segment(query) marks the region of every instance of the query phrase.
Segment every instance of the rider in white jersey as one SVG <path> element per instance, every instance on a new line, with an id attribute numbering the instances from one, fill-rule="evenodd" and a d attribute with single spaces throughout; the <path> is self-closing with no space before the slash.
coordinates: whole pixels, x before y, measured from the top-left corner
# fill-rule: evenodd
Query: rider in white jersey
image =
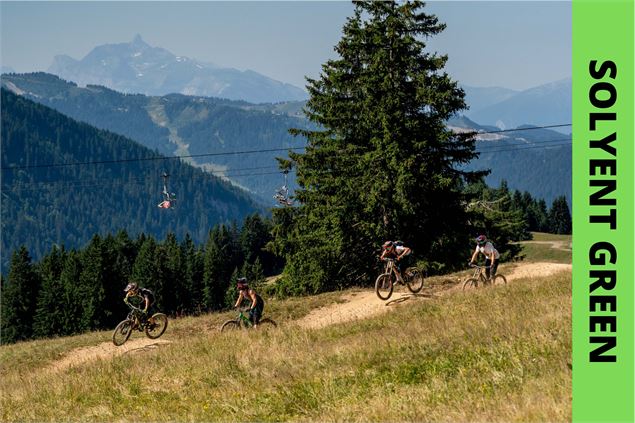
<path id="1" fill-rule="evenodd" d="M 486 268 L 486 276 L 489 280 L 491 274 L 491 280 L 495 277 L 499 261 L 500 255 L 492 243 L 488 241 L 485 235 L 479 235 L 476 239 L 477 245 L 471 259 L 470 264 L 474 264 L 475 260 L 476 260 L 479 253 L 482 253 L 486 258 L 485 266 Z"/>

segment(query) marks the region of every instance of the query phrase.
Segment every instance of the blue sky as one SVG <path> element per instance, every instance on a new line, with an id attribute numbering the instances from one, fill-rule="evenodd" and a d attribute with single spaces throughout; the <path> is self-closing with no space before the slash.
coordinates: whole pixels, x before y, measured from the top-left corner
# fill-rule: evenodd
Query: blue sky
<path id="1" fill-rule="evenodd" d="M 164 48 L 175 54 L 238 69 L 250 69 L 279 80 L 300 86 L 304 86 L 304 75 L 318 77 L 322 63 L 335 56 L 333 48 L 340 38 L 342 26 L 354 7 L 347 1 L 230 2 L 8 2 L 2 1 L 0 5 L 1 41 L 0 62 L 19 72 L 46 70 L 56 54 L 67 54 L 79 60 L 97 45 L 131 41 L 137 33 L 150 45 Z M 477 86 L 498 86 L 520 90 L 569 77 L 571 72 L 571 2 L 541 1 L 526 2 L 516 1 L 433 1 L 427 3 L 425 10 L 438 16 L 448 27 L 443 33 L 428 41 L 428 46 L 434 51 L 449 55 L 447 72 L 464 85 Z"/>

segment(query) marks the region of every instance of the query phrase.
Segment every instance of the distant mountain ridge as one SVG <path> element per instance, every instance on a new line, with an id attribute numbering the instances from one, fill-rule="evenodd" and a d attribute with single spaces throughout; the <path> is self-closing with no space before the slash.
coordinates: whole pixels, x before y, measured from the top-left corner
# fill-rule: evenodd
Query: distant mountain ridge
<path id="1" fill-rule="evenodd" d="M 468 104 L 469 108 L 465 113 L 466 116 L 470 116 L 478 111 L 506 100 L 521 92 L 519 91 L 501 87 L 482 87 L 462 86 L 465 92 L 465 102 Z"/>
<path id="2" fill-rule="evenodd" d="M 571 77 L 561 80 L 542 85 L 518 92 L 499 88 L 486 88 L 478 89 L 466 87 L 466 102 L 472 107 L 464 114 L 471 119 L 484 125 L 494 125 L 502 129 L 518 127 L 525 124 L 541 126 L 571 123 L 571 104 L 572 92 Z"/>
<path id="3" fill-rule="evenodd" d="M 491 169 L 491 173 L 486 178 L 486 184 L 497 188 L 504 179 L 508 184 L 511 189 L 529 192 L 534 198 L 544 199 L 549 206 L 558 197 L 564 195 L 571 208 L 572 182 L 571 134 L 565 134 L 529 125 L 519 126 L 520 131 L 500 132 L 497 127 L 480 125 L 464 116 L 456 116 L 447 123 L 455 131 L 473 130 L 482 134 L 477 135 L 476 150 L 480 153 L 478 158 L 470 162 L 465 168 L 471 170 Z"/>
<path id="4" fill-rule="evenodd" d="M 96 47 L 79 61 L 65 55 L 57 55 L 47 71 L 64 79 L 73 81 L 81 86 L 92 85 L 101 85 L 125 93 L 136 93 L 148 95 L 163 95 L 174 93 L 189 95 L 218 97 L 235 100 L 243 100 L 253 103 L 272 103 L 284 101 L 301 101 L 308 97 L 304 90 L 295 86 L 275 80 L 250 70 L 240 71 L 236 69 L 219 67 L 212 64 L 181 56 L 177 56 L 162 48 L 150 46 L 137 34 L 130 43 L 109 44 Z"/>
<path id="5" fill-rule="evenodd" d="M 225 177 L 273 205 L 271 196 L 283 183 L 282 175 L 278 173 L 276 157 L 286 156 L 285 148 L 303 147 L 303 141 L 290 135 L 287 130 L 292 127 L 306 128 L 310 123 L 300 116 L 301 102 L 256 105 L 242 101 L 233 101 L 214 98 L 186 96 L 174 94 L 160 97 L 124 94 L 99 86 L 90 85 L 84 88 L 53 75 L 44 73 L 12 74 L 3 76 L 2 85 L 16 93 L 55 109 L 66 115 L 101 129 L 105 129 L 121 134 L 163 154 L 184 156 L 195 155 L 200 157 L 186 159 L 190 163 L 214 172 L 218 176 Z M 222 155 L 226 152 L 264 149 L 280 150 L 258 154 Z"/>
<path id="6" fill-rule="evenodd" d="M 123 134 L 165 154 L 176 154 L 177 146 L 173 141 L 177 135 L 192 154 L 261 149 L 303 147 L 302 139 L 294 138 L 287 133 L 289 127 L 306 127 L 311 123 L 296 116 L 303 103 L 283 103 L 275 105 L 255 105 L 247 103 L 209 98 L 175 95 L 160 97 L 147 97 L 140 95 L 126 95 L 101 87 L 93 86 L 81 88 L 47 73 L 3 76 L 3 84 L 9 88 L 22 92 L 25 96 L 54 108 L 74 118 L 104 129 Z M 481 156 L 468 165 L 470 169 L 493 169 L 485 181 L 492 186 L 498 186 L 504 178 L 511 188 L 530 192 L 533 197 L 545 199 L 549 205 L 557 196 L 564 195 L 571 200 L 571 147 L 563 141 L 555 141 L 556 147 L 542 148 L 543 142 L 570 139 L 568 135 L 545 129 L 478 135 L 477 150 L 483 147 Z M 195 159 L 197 164 L 236 181 L 272 204 L 271 194 L 283 183 L 282 175 L 277 172 L 275 157 L 286 156 L 284 150 L 272 153 L 202 157 Z M 494 125 L 481 125 L 465 116 L 456 116 L 447 123 L 455 130 L 499 131 Z M 259 168 L 255 170 L 239 171 L 247 168 Z"/>
<path id="7" fill-rule="evenodd" d="M 216 177 L 174 159 L 159 160 L 157 153 L 125 137 L 78 122 L 56 111 L 14 94 L 2 88 L 2 196 L 1 209 L 2 247 L 2 267 L 4 271 L 13 251 L 23 244 L 35 259 L 43 256 L 54 244 L 65 245 L 67 249 L 83 247 L 96 233 L 102 235 L 123 229 L 133 236 L 144 232 L 162 240 L 170 231 L 182 240 L 188 233 L 195 242 L 205 243 L 210 229 L 217 223 L 241 222 L 250 213 L 265 211 L 247 193 Z M 169 190 L 177 194 L 177 208 L 167 210 L 158 208 L 157 204 L 162 200 L 163 172 L 170 173 Z"/>

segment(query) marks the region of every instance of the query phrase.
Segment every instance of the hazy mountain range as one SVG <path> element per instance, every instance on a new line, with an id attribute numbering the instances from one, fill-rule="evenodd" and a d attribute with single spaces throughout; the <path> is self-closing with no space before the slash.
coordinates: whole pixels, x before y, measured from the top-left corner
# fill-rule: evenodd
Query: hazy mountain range
<path id="1" fill-rule="evenodd" d="M 179 95 L 149 97 L 141 95 L 126 95 L 98 86 L 79 87 L 49 74 L 4 75 L 2 84 L 14 92 L 51 107 L 69 116 L 99 128 L 122 134 L 166 155 L 199 155 L 187 161 L 224 177 L 249 190 L 267 204 L 272 204 L 271 194 L 284 182 L 277 168 L 275 158 L 285 156 L 285 149 L 304 146 L 303 140 L 289 136 L 288 129 L 292 127 L 307 127 L 310 123 L 299 116 L 302 102 L 256 105 L 245 102 Z M 492 169 L 486 181 L 495 187 L 505 178 L 511 188 L 530 192 L 535 198 L 544 198 L 549 205 L 557 196 L 564 195 L 570 200 L 571 184 L 571 148 L 569 135 L 545 129 L 498 133 L 486 133 L 499 130 L 496 126 L 481 125 L 462 115 L 449 121 L 449 126 L 457 130 L 471 129 L 485 133 L 478 137 L 477 147 L 483 154 L 468 166 L 473 169 Z M 228 152 L 279 148 L 283 150 L 251 154 L 222 154 Z"/>
<path id="2" fill-rule="evenodd" d="M 197 156 L 185 158 L 187 162 L 230 180 L 235 184 L 248 190 L 266 204 L 273 205 L 272 195 L 283 183 L 283 176 L 279 172 L 275 158 L 286 156 L 286 148 L 303 147 L 304 141 L 289 134 L 288 129 L 292 127 L 305 128 L 310 124 L 307 120 L 298 116 L 302 103 L 296 102 L 257 105 L 240 101 L 175 94 L 163 96 L 126 95 L 101 86 L 92 85 L 81 87 L 46 73 L 3 75 L 2 85 L 15 93 L 55 109 L 68 116 L 96 127 L 118 133 L 169 156 Z M 250 154 L 225 154 L 239 151 L 264 150 L 272 151 Z"/>
<path id="3" fill-rule="evenodd" d="M 491 173 L 485 179 L 487 184 L 493 187 L 498 187 L 504 179 L 511 189 L 528 192 L 535 198 L 545 200 L 549 206 L 558 197 L 564 195 L 571 208 L 572 173 L 571 168 L 571 135 L 530 125 L 522 125 L 510 132 L 501 132 L 497 127 L 480 125 L 464 116 L 458 116 L 448 122 L 450 128 L 456 131 L 472 130 L 477 132 L 476 150 L 480 153 L 479 157 L 468 164 L 466 168 L 472 170 L 490 169 Z"/>
<path id="4" fill-rule="evenodd" d="M 144 42 L 139 34 L 129 43 L 109 44 L 96 47 L 79 61 L 66 55 L 57 55 L 47 71 L 83 86 L 91 84 L 104 86 L 125 93 L 138 93 L 148 95 L 164 95 L 172 93 L 201 96 L 207 96 L 247 101 L 255 103 L 303 100 L 307 98 L 307 93 L 301 88 L 269 78 L 254 71 L 220 67 L 183 56 L 178 56 L 162 48 L 151 46 Z"/>
<path id="5" fill-rule="evenodd" d="M 522 91 L 516 91 L 498 87 L 484 88 L 464 87 L 466 94 L 466 101 L 471 108 L 464 113 L 469 118 L 484 125 L 493 125 L 502 129 L 514 128 L 527 124 L 541 126 L 571 123 L 571 109 L 572 87 L 571 78 L 561 80 Z M 571 128 L 564 128 L 561 132 L 568 133 Z"/>

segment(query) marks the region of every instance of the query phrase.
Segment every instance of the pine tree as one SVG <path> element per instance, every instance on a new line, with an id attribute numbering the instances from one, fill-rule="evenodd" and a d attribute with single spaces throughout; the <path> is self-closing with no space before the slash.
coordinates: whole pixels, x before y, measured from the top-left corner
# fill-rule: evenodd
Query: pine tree
<path id="1" fill-rule="evenodd" d="M 293 130 L 294 134 L 306 137 L 308 144 L 304 154 L 289 153 L 297 171 L 299 190 L 295 193 L 302 207 L 280 249 L 289 251 L 285 270 L 288 290 L 292 293 L 316 292 L 367 281 L 371 278 L 378 246 L 386 239 L 401 239 L 413 248 L 419 258 L 452 262 L 457 260 L 456 249 L 464 245 L 467 216 L 461 202 L 462 182 L 483 175 L 456 170 L 475 156 L 473 140 L 469 134 L 458 135 L 448 130 L 445 123 L 449 117 L 465 107 L 463 90 L 442 71 L 448 57 L 425 52 L 424 38 L 438 34 L 444 29 L 435 16 L 422 13 L 423 3 L 418 1 L 398 2 L 359 1 L 343 29 L 343 37 L 335 48 L 339 56 L 323 65 L 321 79 L 308 79 L 309 98 L 305 114 L 320 130 Z"/>
<path id="2" fill-rule="evenodd" d="M 558 234 L 571 234 L 572 223 L 571 222 L 571 216 L 565 195 L 555 198 L 549 213 L 549 228 L 551 233 Z"/>
<path id="3" fill-rule="evenodd" d="M 171 313 L 181 311 L 185 308 L 184 275 L 184 262 L 181 248 L 174 234 L 169 232 L 163 244 L 163 248 L 165 252 L 165 268 L 166 272 L 165 277 L 166 286 L 163 289 L 164 297 L 163 309 Z"/>
<path id="4" fill-rule="evenodd" d="M 196 247 L 192 239 L 188 233 L 181 245 L 184 262 L 183 286 L 185 303 L 184 312 L 189 313 L 201 312 L 203 305 L 203 256 L 200 249 Z"/>
<path id="5" fill-rule="evenodd" d="M 63 325 L 64 291 L 60 278 L 66 257 L 66 253 L 64 249 L 53 247 L 50 253 L 45 256 L 38 265 L 38 272 L 42 281 L 42 286 L 38 298 L 36 311 L 34 319 L 34 337 L 46 337 L 65 333 Z"/>
<path id="6" fill-rule="evenodd" d="M 208 241 L 205 245 L 203 279 L 203 301 L 207 308 L 214 310 L 222 308 L 224 303 L 225 292 L 229 286 L 232 273 L 237 266 L 237 252 L 236 241 L 232 235 L 233 232 L 224 225 L 219 225 L 210 230 Z"/>
<path id="7" fill-rule="evenodd" d="M 91 300 L 85 297 L 86 293 L 82 289 L 79 283 L 82 271 L 82 263 L 80 253 L 70 250 L 64 263 L 64 267 L 60 276 L 60 283 L 64 290 L 64 306 L 62 314 L 63 318 L 62 322 L 63 330 L 63 335 L 69 335 L 86 331 L 90 328 L 82 324 L 87 322 L 82 320 L 84 313 L 84 302 Z"/>
<path id="8" fill-rule="evenodd" d="M 30 254 L 23 245 L 19 250 L 14 252 L 11 259 L 8 278 L 3 280 L 2 293 L 1 326 L 1 343 L 8 343 L 31 338 L 33 334 L 33 326 L 40 286 L 40 280 L 32 265 Z"/>

